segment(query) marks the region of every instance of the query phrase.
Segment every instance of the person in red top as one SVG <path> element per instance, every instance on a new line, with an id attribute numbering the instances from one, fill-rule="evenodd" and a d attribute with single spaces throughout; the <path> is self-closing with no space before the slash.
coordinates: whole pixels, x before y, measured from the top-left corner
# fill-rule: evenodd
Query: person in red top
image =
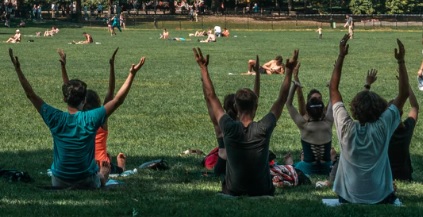
<path id="1" fill-rule="evenodd" d="M 95 139 L 95 159 L 99 165 L 103 162 L 109 162 L 111 167 L 110 172 L 112 174 L 119 174 L 125 171 L 126 157 L 122 152 L 117 155 L 117 165 L 111 163 L 110 155 L 107 152 L 108 125 L 107 117 L 104 122 L 97 131 Z M 118 47 L 114 52 L 110 60 L 109 59 L 110 67 L 109 84 L 108 91 L 104 100 L 103 105 L 113 99 L 114 95 L 115 83 L 115 79 L 114 64 L 115 56 L 118 50 Z M 95 91 L 91 90 L 87 90 L 86 100 L 86 104 L 84 106 L 84 110 L 91 110 L 96 108 L 101 107 L 101 103 L 100 99 L 98 95 Z M 65 66 L 66 64 L 66 54 L 59 48 L 58 52 L 61 58 L 60 60 L 62 68 L 62 77 L 64 84 L 69 80 Z"/>

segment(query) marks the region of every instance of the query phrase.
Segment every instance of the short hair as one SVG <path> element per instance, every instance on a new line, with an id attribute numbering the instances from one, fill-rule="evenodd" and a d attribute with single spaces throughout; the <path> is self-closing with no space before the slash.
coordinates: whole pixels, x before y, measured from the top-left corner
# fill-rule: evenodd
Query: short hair
<path id="1" fill-rule="evenodd" d="M 227 114 L 234 120 L 237 118 L 237 111 L 235 105 L 235 94 L 229 94 L 224 97 L 224 103 L 223 107 Z"/>
<path id="2" fill-rule="evenodd" d="M 320 95 L 322 95 L 320 91 L 316 89 L 311 89 L 307 95 L 307 101 L 309 101 L 310 100 L 312 95 L 316 93 Z"/>
<path id="3" fill-rule="evenodd" d="M 315 98 L 311 98 L 307 103 L 306 108 L 308 116 L 312 118 L 314 120 L 321 120 L 321 119 L 323 116 L 324 107 L 324 103 L 319 99 Z"/>
<path id="4" fill-rule="evenodd" d="M 275 60 L 280 63 L 282 63 L 283 59 L 281 55 L 279 55 L 275 57 Z"/>
<path id="5" fill-rule="evenodd" d="M 88 33 L 84 32 L 82 34 L 84 35 Z"/>
<path id="6" fill-rule="evenodd" d="M 96 91 L 89 89 L 88 88 L 86 95 L 86 102 L 84 106 L 84 110 L 90 110 L 101 107 L 101 103 L 100 98 Z"/>
<path id="7" fill-rule="evenodd" d="M 87 91 L 87 87 L 86 83 L 80 80 L 76 79 L 73 79 L 68 82 L 64 84 L 63 83 L 62 90 L 65 102 L 71 107 L 76 108 L 85 100 Z"/>
<path id="8" fill-rule="evenodd" d="M 365 90 L 367 91 L 362 91 L 357 94 L 353 99 L 350 104 L 351 109 L 352 117 L 357 120 L 362 124 L 369 122 L 370 123 L 374 122 L 379 119 L 381 115 L 386 109 L 388 105 L 386 100 L 374 92 Z"/>
<path id="9" fill-rule="evenodd" d="M 257 107 L 258 102 L 258 98 L 257 96 L 251 89 L 247 88 L 242 88 L 236 92 L 235 99 L 236 107 L 238 112 L 255 112 L 255 110 Z"/>

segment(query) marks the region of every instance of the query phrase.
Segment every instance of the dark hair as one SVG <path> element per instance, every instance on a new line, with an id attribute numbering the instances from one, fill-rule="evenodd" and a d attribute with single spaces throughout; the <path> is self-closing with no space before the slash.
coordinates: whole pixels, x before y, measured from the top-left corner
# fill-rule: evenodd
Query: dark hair
<path id="1" fill-rule="evenodd" d="M 319 93 L 317 94 L 322 95 L 320 91 L 316 89 L 311 89 L 313 90 L 310 90 L 307 96 L 307 101 L 310 101 L 312 95 L 316 93 Z"/>
<path id="2" fill-rule="evenodd" d="M 282 56 L 280 55 L 279 55 L 275 57 L 275 59 L 277 62 L 282 64 L 283 60 Z"/>
<path id="3" fill-rule="evenodd" d="M 250 89 L 248 88 L 244 88 L 237 91 L 235 97 L 236 107 L 238 112 L 254 112 L 257 107 L 258 99 L 257 95 Z"/>
<path id="4" fill-rule="evenodd" d="M 82 34 L 84 35 L 88 33 L 84 32 Z"/>
<path id="5" fill-rule="evenodd" d="M 85 100 L 87 91 L 87 87 L 86 83 L 80 80 L 76 79 L 73 79 L 68 82 L 62 86 L 62 90 L 65 101 L 70 107 L 76 108 Z"/>
<path id="6" fill-rule="evenodd" d="M 84 110 L 90 110 L 101 107 L 101 103 L 100 99 L 98 95 L 94 90 L 88 89 L 87 91 L 86 98 L 86 102 L 84 106 Z"/>
<path id="7" fill-rule="evenodd" d="M 362 124 L 369 122 L 374 122 L 379 119 L 380 115 L 386 110 L 388 104 L 386 100 L 374 92 L 370 91 L 361 91 L 354 97 L 350 104 L 351 109 L 352 117 L 357 120 Z"/>
<path id="8" fill-rule="evenodd" d="M 234 120 L 236 120 L 237 116 L 237 111 L 235 105 L 235 94 L 229 94 L 224 97 L 224 105 L 223 107 L 227 114 Z"/>
<path id="9" fill-rule="evenodd" d="M 311 98 L 307 103 L 306 108 L 308 116 L 313 120 L 321 120 L 323 116 L 324 107 L 324 103 L 319 99 L 315 98 Z"/>

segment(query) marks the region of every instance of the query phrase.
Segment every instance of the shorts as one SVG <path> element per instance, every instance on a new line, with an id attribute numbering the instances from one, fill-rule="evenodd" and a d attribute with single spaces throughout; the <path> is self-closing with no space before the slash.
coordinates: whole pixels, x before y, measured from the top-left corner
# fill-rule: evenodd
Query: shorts
<path id="1" fill-rule="evenodd" d="M 80 180 L 69 182 L 61 179 L 52 175 L 51 179 L 52 181 L 52 185 L 53 187 L 62 188 L 66 188 L 85 189 L 96 189 L 101 187 L 101 183 L 99 174 L 95 174 L 90 176 L 89 176 Z"/>

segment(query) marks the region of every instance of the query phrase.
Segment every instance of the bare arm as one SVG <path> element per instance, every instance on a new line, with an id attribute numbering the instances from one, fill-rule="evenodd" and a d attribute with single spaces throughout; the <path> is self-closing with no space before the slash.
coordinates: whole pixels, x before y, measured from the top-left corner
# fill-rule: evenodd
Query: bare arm
<path id="1" fill-rule="evenodd" d="M 61 64 L 62 78 L 64 84 L 65 84 L 69 82 L 69 78 L 67 74 L 66 65 L 66 55 L 63 50 L 64 49 L 58 49 L 57 51 L 60 57 L 60 60 L 59 60 Z"/>
<path id="2" fill-rule="evenodd" d="M 417 73 L 419 77 L 422 77 L 423 75 L 423 59 L 420 67 Z M 423 43 L 423 40 L 422 41 Z"/>
<path id="3" fill-rule="evenodd" d="M 113 54 L 109 61 L 110 68 L 109 81 L 108 91 L 106 95 L 104 100 L 103 105 L 107 103 L 108 102 L 113 99 L 114 95 L 115 87 L 115 75 L 114 66 L 115 56 L 119 48 L 116 48 L 116 49 Z"/>
<path id="4" fill-rule="evenodd" d="M 393 104 L 401 111 L 409 95 L 409 85 L 408 76 L 406 68 L 404 59 L 405 53 L 404 45 L 402 43 L 398 38 L 397 40 L 398 48 L 399 49 L 395 48 L 395 58 L 397 59 L 399 67 L 399 91 L 397 97 L 394 99 Z"/>
<path id="5" fill-rule="evenodd" d="M 306 114 L 306 110 L 305 105 L 306 105 L 302 89 L 301 87 L 296 89 L 297 94 L 298 106 L 298 110 L 301 116 L 303 116 Z M 299 76 L 298 77 L 299 71 L 300 65 L 301 65 L 299 61 L 298 63 L 294 69 L 293 72 L 294 81 L 300 83 Z"/>
<path id="6" fill-rule="evenodd" d="M 130 72 L 126 80 L 113 99 L 105 104 L 104 106 L 106 110 L 106 113 L 107 117 L 111 115 L 124 101 L 130 89 L 136 74 L 143 65 L 145 61 L 145 57 L 142 57 L 137 65 L 132 64 L 131 69 L 130 67 Z"/>
<path id="7" fill-rule="evenodd" d="M 348 52 L 349 45 L 347 45 L 347 42 L 349 38 L 349 34 L 345 34 L 341 41 L 340 42 L 339 48 L 340 50 L 337 61 L 336 62 L 333 71 L 330 83 L 330 99 L 333 105 L 338 102 L 343 100 L 340 92 L 339 91 L 339 85 L 341 77 L 341 73 L 344 59 Z"/>
<path id="8" fill-rule="evenodd" d="M 259 58 L 257 54 L 256 58 L 256 62 L 254 66 L 254 71 L 256 72 L 255 75 L 254 92 L 257 96 L 259 99 L 260 93 L 260 74 L 262 73 L 259 73 L 259 66 L 260 68 L 259 62 Z"/>
<path id="9" fill-rule="evenodd" d="M 375 69 L 369 69 L 367 73 L 366 82 L 364 86 L 364 90 L 370 90 L 371 86 L 377 79 L 377 72 L 379 72 Z"/>
<path id="10" fill-rule="evenodd" d="M 41 108 L 41 107 L 44 102 L 33 90 L 30 84 L 24 75 L 20 67 L 20 63 L 18 59 L 18 57 L 13 55 L 13 51 L 10 47 L 9 50 L 9 55 L 14 66 L 19 79 L 21 85 L 27 97 L 31 102 L 38 112 L 40 112 Z"/>
<path id="11" fill-rule="evenodd" d="M 299 50 L 294 50 L 293 57 L 289 59 L 287 59 L 286 64 L 286 74 L 283 82 L 280 89 L 279 95 L 277 99 L 271 108 L 270 112 L 272 112 L 275 116 L 277 120 L 278 120 L 282 112 L 282 110 L 287 100 L 287 98 L 289 91 L 291 81 L 292 77 L 292 72 L 297 63 L 298 58 Z"/>
<path id="12" fill-rule="evenodd" d="M 210 78 L 209 75 L 208 71 L 209 55 L 208 55 L 204 58 L 200 48 L 195 49 L 194 47 L 193 49 L 194 55 L 197 62 L 200 67 L 201 73 L 201 77 L 203 88 L 204 96 L 206 100 L 206 103 L 208 100 L 210 104 L 208 104 L 211 108 L 211 110 L 214 116 L 217 121 L 217 123 L 224 114 L 224 111 L 220 102 L 215 93 L 214 87 Z"/>
<path id="13" fill-rule="evenodd" d="M 210 118 L 213 124 L 214 130 L 217 138 L 222 138 L 223 136 L 223 134 L 218 124 L 218 122 L 213 112 L 211 104 L 209 99 L 205 97 L 205 99 L 208 112 Z M 203 84 L 203 92 L 204 96 L 206 96 L 206 91 Z"/>

